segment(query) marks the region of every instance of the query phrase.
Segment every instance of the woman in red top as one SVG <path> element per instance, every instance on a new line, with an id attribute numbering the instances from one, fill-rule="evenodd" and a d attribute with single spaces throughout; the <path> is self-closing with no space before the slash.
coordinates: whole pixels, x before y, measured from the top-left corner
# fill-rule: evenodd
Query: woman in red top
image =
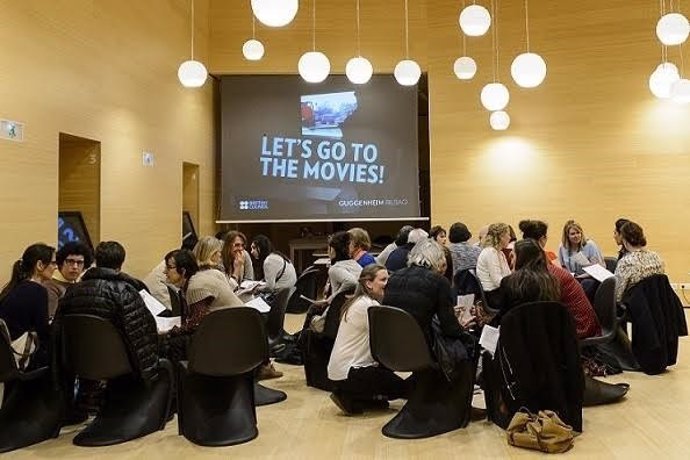
<path id="1" fill-rule="evenodd" d="M 555 264 L 549 263 L 547 269 L 558 280 L 560 287 L 560 300 L 568 309 L 571 313 L 575 322 L 577 335 L 579 339 L 597 336 L 601 334 L 601 329 L 595 312 L 580 283 L 566 270 Z M 549 259 L 548 253 L 544 248 L 546 244 L 548 227 L 545 222 L 537 220 L 525 220 L 520 222 L 519 227 L 523 234 L 523 238 L 529 238 L 535 240 L 544 251 Z"/>

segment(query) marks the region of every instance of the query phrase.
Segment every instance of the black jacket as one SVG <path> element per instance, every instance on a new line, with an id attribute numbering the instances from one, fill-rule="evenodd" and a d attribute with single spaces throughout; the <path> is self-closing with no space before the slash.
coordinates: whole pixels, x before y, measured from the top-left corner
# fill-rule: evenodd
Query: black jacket
<path id="1" fill-rule="evenodd" d="M 535 302 L 516 307 L 507 312 L 501 321 L 500 337 L 494 360 L 497 364 L 503 399 L 507 404 L 511 415 L 524 406 L 535 412 L 545 409 L 556 411 L 563 421 L 571 425 L 577 431 L 582 431 L 582 412 L 584 380 L 574 323 L 571 315 L 565 306 L 556 302 Z"/>
<path id="2" fill-rule="evenodd" d="M 67 314 L 90 314 L 109 320 L 123 333 L 132 367 L 136 373 L 146 381 L 157 375 L 158 355 L 158 339 L 156 322 L 137 290 L 141 282 L 123 273 L 104 268 L 91 268 L 85 273 L 81 282 L 70 288 L 60 300 L 54 323 L 55 331 L 55 340 L 59 340 L 61 319 Z M 56 345 L 57 350 L 62 349 Z"/>
<path id="3" fill-rule="evenodd" d="M 676 363 L 678 348 L 678 336 L 688 336 L 687 325 L 682 305 L 670 285 L 666 275 L 655 275 L 641 281 L 626 291 L 622 303 L 626 305 L 632 324 L 632 351 L 644 372 L 651 375 L 663 372 L 666 367 Z"/>
<path id="4" fill-rule="evenodd" d="M 394 272 L 403 268 L 407 267 L 407 261 L 409 253 L 414 246 L 414 243 L 407 243 L 403 245 L 398 247 L 391 253 L 386 261 L 385 265 L 389 272 Z"/>
<path id="5" fill-rule="evenodd" d="M 423 267 L 411 266 L 399 270 L 391 275 L 386 286 L 383 304 L 398 307 L 408 312 L 416 319 L 425 335 L 429 344 L 433 344 L 431 325 L 433 317 L 437 314 L 441 330 L 445 336 L 454 337 L 462 337 L 463 331 L 456 318 L 453 310 L 454 302 L 449 281 L 441 275 Z"/>

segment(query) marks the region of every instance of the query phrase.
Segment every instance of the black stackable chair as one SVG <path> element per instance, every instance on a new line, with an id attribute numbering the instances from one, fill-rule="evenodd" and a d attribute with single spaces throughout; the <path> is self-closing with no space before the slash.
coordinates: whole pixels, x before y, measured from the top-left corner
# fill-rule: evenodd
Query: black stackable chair
<path id="1" fill-rule="evenodd" d="M 74 438 L 73 443 L 80 446 L 104 446 L 118 444 L 164 429 L 170 409 L 173 378 L 171 364 L 166 360 L 160 359 L 158 376 L 149 384 L 135 376 L 122 335 L 110 321 L 93 315 L 77 314 L 63 316 L 62 323 L 63 362 L 66 371 L 91 380 L 108 380 L 103 405 L 94 420 Z"/>
<path id="2" fill-rule="evenodd" d="M 613 273 L 615 273 L 616 267 L 617 267 L 618 259 L 617 257 L 604 257 L 605 265 L 607 270 Z"/>
<path id="3" fill-rule="evenodd" d="M 328 364 L 340 323 L 340 314 L 342 307 L 347 300 L 354 292 L 354 287 L 340 292 L 332 299 L 326 315 L 324 329 L 323 333 L 318 333 L 306 328 L 302 333 L 306 336 L 302 339 L 303 347 L 303 358 L 305 377 L 308 386 L 320 389 L 326 391 L 333 391 L 334 387 L 333 381 L 328 378 L 327 369 Z"/>
<path id="4" fill-rule="evenodd" d="M 286 310 L 288 313 L 299 314 L 305 313 L 308 309 L 310 305 L 309 301 L 303 299 L 301 296 L 311 299 L 316 299 L 318 295 L 318 279 L 320 272 L 319 268 L 314 265 L 310 266 L 301 273 L 296 282 L 294 291 L 289 298 Z"/>
<path id="5" fill-rule="evenodd" d="M 464 295 L 475 294 L 475 303 L 481 301 L 485 311 L 488 313 L 494 314 L 499 313 L 497 309 L 491 307 L 488 302 L 482 285 L 476 273 L 476 269 L 472 269 L 460 270 L 455 273 L 453 277 L 453 286 L 454 292 L 458 295 Z"/>
<path id="6" fill-rule="evenodd" d="M 474 368 L 473 364 L 468 360 L 462 364 L 461 376 L 452 382 L 448 381 L 433 359 L 423 332 L 416 321 L 409 313 L 395 307 L 382 306 L 368 308 L 370 331 L 370 344 L 373 357 L 382 365 L 394 371 L 413 372 L 414 388 L 407 402 L 396 416 L 382 428 L 382 433 L 387 437 L 408 439 L 425 438 L 448 432 L 467 426 L 470 420 Z"/>
<path id="7" fill-rule="evenodd" d="M 180 362 L 178 394 L 178 423 L 179 433 L 195 444 L 206 446 L 222 446 L 238 444 L 249 441 L 258 435 L 256 414 L 254 372 L 268 357 L 268 347 L 261 315 L 254 309 L 247 307 L 223 309 L 210 313 L 201 323 L 191 340 L 188 352 L 188 361 Z"/>
<path id="8" fill-rule="evenodd" d="M 54 389 L 48 366 L 28 372 L 23 372 L 18 369 L 10 343 L 4 334 L 0 333 L 0 382 L 5 385 L 2 403 L 0 409 L 0 453 L 7 452 L 32 445 L 58 436 L 60 427 L 62 414 L 59 393 Z"/>
<path id="9" fill-rule="evenodd" d="M 284 330 L 285 315 L 288 302 L 295 291 L 295 287 L 279 289 L 273 299 L 270 312 L 268 313 L 266 321 L 266 333 L 269 343 L 269 348 L 272 348 L 282 340 L 287 334 Z"/>

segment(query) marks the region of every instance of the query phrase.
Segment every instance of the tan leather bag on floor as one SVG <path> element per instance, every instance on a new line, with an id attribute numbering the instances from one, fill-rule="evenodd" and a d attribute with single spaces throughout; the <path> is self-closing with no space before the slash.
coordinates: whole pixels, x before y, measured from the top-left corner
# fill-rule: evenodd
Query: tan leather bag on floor
<path id="1" fill-rule="evenodd" d="M 536 415 L 523 409 L 515 413 L 506 431 L 508 443 L 513 446 L 542 451 L 546 453 L 560 453 L 568 451 L 573 445 L 574 435 L 572 427 L 564 423 L 555 412 L 548 410 L 541 411 Z"/>

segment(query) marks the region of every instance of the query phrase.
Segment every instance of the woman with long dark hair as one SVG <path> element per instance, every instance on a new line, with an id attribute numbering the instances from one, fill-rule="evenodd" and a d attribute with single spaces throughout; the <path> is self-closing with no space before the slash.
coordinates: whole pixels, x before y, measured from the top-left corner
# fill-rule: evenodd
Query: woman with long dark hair
<path id="1" fill-rule="evenodd" d="M 647 241 L 641 226 L 634 222 L 629 221 L 622 226 L 621 231 L 621 240 L 627 253 L 618 263 L 615 273 L 616 277 L 616 298 L 620 303 L 626 291 L 644 279 L 657 274 L 665 274 L 665 266 L 663 261 L 659 255 L 646 249 Z"/>
<path id="2" fill-rule="evenodd" d="M 546 256 L 541 246 L 534 239 L 524 239 L 517 242 L 515 246 L 515 261 L 516 271 L 501 280 L 501 290 L 503 297 L 503 302 L 501 308 L 501 314 L 514 307 L 524 303 L 539 301 L 560 301 L 560 287 L 558 281 L 548 270 L 548 264 Z"/>
<path id="3" fill-rule="evenodd" d="M 55 248 L 42 243 L 36 243 L 26 248 L 21 258 L 13 264 L 11 279 L 4 287 L 0 293 L 0 319 L 5 320 L 12 342 L 28 332 L 36 332 L 39 344 L 30 361 L 30 366 L 34 368 L 44 365 L 48 362 L 48 350 L 50 339 L 50 332 L 48 306 L 48 293 L 43 284 L 51 279 L 53 274 L 57 267 L 55 256 Z"/>
<path id="4" fill-rule="evenodd" d="M 296 284 L 297 276 L 293 263 L 284 255 L 278 251 L 274 250 L 272 243 L 269 238 L 264 235 L 258 235 L 252 240 L 251 247 L 251 254 L 258 263 L 258 267 L 261 267 L 263 278 L 266 284 L 256 289 L 257 292 L 270 293 L 276 294 L 279 290 L 292 288 Z"/>
<path id="5" fill-rule="evenodd" d="M 388 273 L 385 267 L 377 264 L 370 264 L 362 270 L 354 295 L 342 307 L 340 325 L 328 365 L 328 377 L 335 382 L 335 390 L 331 398 L 337 406 L 347 414 L 361 413 L 364 409 L 387 405 L 387 401 L 404 397 L 406 390 L 405 381 L 389 370 L 379 366 L 371 354 L 369 339 L 368 307 L 380 305 L 388 278 Z"/>

